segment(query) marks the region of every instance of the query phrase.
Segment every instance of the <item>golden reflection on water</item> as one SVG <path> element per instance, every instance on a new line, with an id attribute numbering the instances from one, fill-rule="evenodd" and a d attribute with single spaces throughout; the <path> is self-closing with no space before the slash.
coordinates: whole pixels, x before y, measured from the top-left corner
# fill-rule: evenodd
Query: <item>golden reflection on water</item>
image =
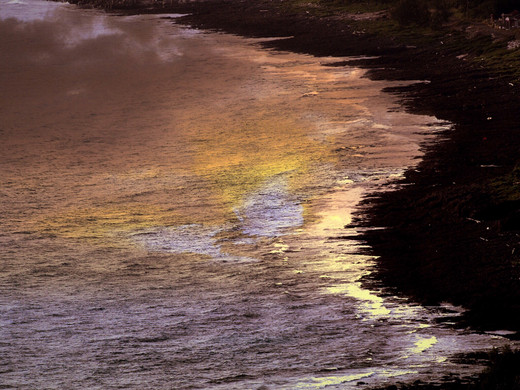
<path id="1" fill-rule="evenodd" d="M 330 189 L 329 185 L 349 186 L 356 184 L 348 175 L 334 176 L 344 169 L 372 169 L 378 162 L 366 162 L 367 149 L 389 148 L 389 140 L 378 133 L 388 128 L 398 115 L 388 112 L 386 98 L 381 98 L 380 85 L 361 79 L 364 71 L 354 68 L 325 68 L 321 59 L 291 54 L 263 51 L 234 37 L 211 35 L 200 38 L 189 30 L 176 29 L 156 20 L 105 18 L 102 23 L 71 22 L 66 17 L 58 32 L 44 22 L 22 31 L 32 43 L 30 48 L 8 46 L 16 50 L 4 66 L 10 72 L 20 72 L 18 58 L 29 58 L 28 78 L 13 78 L 6 84 L 10 98 L 6 119 L 5 156 L 8 161 L 5 178 L 17 185 L 12 193 L 27 191 L 21 186 L 34 181 L 36 208 L 29 221 L 38 231 L 68 237 L 91 237 L 110 236 L 110 232 L 140 230 L 155 226 L 175 226 L 196 223 L 218 225 L 237 221 L 237 209 L 243 209 L 248 197 L 282 174 L 285 196 L 292 200 L 306 225 L 321 221 L 315 232 L 325 235 L 350 222 L 348 206 L 356 203 L 364 190 L 354 187 L 350 193 L 339 192 L 332 208 L 317 207 L 314 201 Z M 32 57 L 33 46 L 41 48 L 46 60 L 40 63 Z M 18 179 L 20 169 L 24 172 L 24 184 Z M 31 90 L 30 99 L 19 91 Z M 79 36 L 72 44 L 67 36 Z"/>
<path id="2" fill-rule="evenodd" d="M 115 233 L 128 233 L 158 226 L 172 226 L 190 223 L 189 216 L 176 213 L 156 205 L 140 203 L 141 204 L 121 204 L 96 208 L 82 209 L 73 208 L 67 211 L 62 211 L 57 215 L 48 217 L 38 221 L 39 228 L 44 234 L 51 235 L 56 234 L 66 238 L 98 239 L 111 237 L 116 241 L 122 237 L 114 237 Z"/>
<path id="3" fill-rule="evenodd" d="M 415 346 L 411 351 L 416 354 L 421 353 L 425 351 L 430 348 L 438 342 L 436 337 L 434 336 L 430 336 L 432 337 L 422 337 L 418 339 L 415 343 Z"/>
<path id="4" fill-rule="evenodd" d="M 104 109 L 102 117 L 94 116 L 81 120 L 83 113 L 78 113 L 81 125 L 90 127 L 94 136 L 72 134 L 64 151 L 50 149 L 49 158 L 64 160 L 90 179 L 90 189 L 81 188 L 82 200 L 74 202 L 77 207 L 63 207 L 59 210 L 46 210 L 43 217 L 35 217 L 44 233 L 72 237 L 97 238 L 115 232 L 139 230 L 155 226 L 172 226 L 190 223 L 219 224 L 236 220 L 236 210 L 243 206 L 247 196 L 279 175 L 283 174 L 289 196 L 320 180 L 315 174 L 318 166 L 337 162 L 337 158 L 331 150 L 332 142 L 316 134 L 315 123 L 303 119 L 308 102 L 301 101 L 299 87 L 295 91 L 283 90 L 281 95 L 266 91 L 265 86 L 237 93 L 233 85 L 244 81 L 240 77 L 258 77 L 259 68 L 248 56 L 246 65 L 240 63 L 237 73 L 235 52 L 230 63 L 218 58 L 215 65 L 207 63 L 203 69 L 198 64 L 193 72 L 211 72 L 212 66 L 232 66 L 237 78 L 229 85 L 228 74 L 216 74 L 213 84 L 197 79 L 201 86 L 180 86 L 191 92 L 186 96 L 171 95 L 171 108 L 163 102 L 155 107 L 145 103 L 142 114 L 118 108 L 112 99 Z M 313 221 L 314 213 L 309 210 L 307 202 L 301 202 L 302 218 L 306 221 Z M 106 132 L 106 120 L 112 123 L 122 120 L 114 132 Z M 280 107 L 295 99 L 296 105 L 285 110 Z M 111 174 L 95 173 L 103 164 Z M 269 78 L 280 77 L 276 72 L 270 72 Z M 234 108 L 221 107 L 224 100 Z M 284 69 L 282 73 L 287 77 L 293 74 Z M 95 199 L 95 205 L 88 204 L 88 198 Z M 320 82 L 315 76 L 311 81 L 313 85 Z M 109 145 L 113 146 L 113 156 L 109 155 Z M 71 201 L 80 194 L 70 193 Z M 323 83 L 331 78 L 322 74 Z M 216 95 L 213 101 L 207 99 L 212 93 Z M 55 138 L 61 142 L 61 134 L 56 133 Z M 319 68 L 312 64 L 311 68 L 319 73 Z M 241 49 L 251 54 L 251 47 Z M 138 101 L 122 102 L 143 105 Z M 161 101 L 166 93 L 160 89 Z M 111 115 L 108 110 L 112 105 L 114 110 Z M 173 116 L 168 125 L 167 115 Z M 149 75 L 141 82 L 148 83 Z M 149 86 L 144 91 L 149 95 Z"/>
<path id="5" fill-rule="evenodd" d="M 368 372 L 366 373 L 348 375 L 321 377 L 309 378 L 308 382 L 297 383 L 294 388 L 297 389 L 320 389 L 336 385 L 346 384 L 346 383 L 355 381 L 372 376 L 375 372 Z"/>
<path id="6" fill-rule="evenodd" d="M 354 298 L 363 302 L 363 306 L 370 316 L 376 317 L 381 316 L 387 316 L 391 314 L 390 310 L 384 306 L 384 299 L 378 296 L 366 289 L 361 288 L 361 283 L 357 282 L 348 283 L 337 285 L 326 288 L 326 292 L 333 294 L 342 294 Z"/>
<path id="7" fill-rule="evenodd" d="M 302 125 L 293 120 L 253 120 L 240 129 L 224 127 L 201 131 L 190 131 L 184 145 L 179 145 L 180 150 L 191 149 L 191 153 L 187 153 L 184 161 L 175 161 L 175 166 L 168 166 L 168 161 L 164 161 L 162 167 L 149 167 L 143 170 L 126 172 L 102 178 L 92 187 L 92 196 L 98 197 L 101 204 L 95 207 L 73 208 L 60 211 L 57 215 L 44 217 L 40 227 L 45 233 L 71 237 L 95 238 L 115 232 L 139 230 L 159 226 L 173 226 L 191 223 L 202 223 L 219 224 L 236 219 L 235 210 L 241 206 L 248 195 L 272 178 L 282 174 L 287 174 L 288 191 L 292 192 L 296 188 L 301 187 L 303 182 L 313 180 L 308 176 L 310 166 L 332 159 L 330 151 L 324 144 L 310 139 Z M 177 173 L 181 167 L 184 178 L 181 182 L 169 179 Z M 104 181 L 112 182 L 106 190 L 102 191 Z M 304 216 L 308 212 L 303 204 Z"/>
<path id="8" fill-rule="evenodd" d="M 316 207 L 314 213 L 316 216 L 316 223 L 312 224 L 308 227 L 308 231 L 319 237 L 326 237 L 343 230 L 351 224 L 355 207 L 365 190 L 361 187 L 349 187 L 353 180 L 346 178 L 338 181 L 338 184 L 345 186 L 337 188 L 335 192 L 330 193 L 321 199 L 321 207 Z"/>
<path id="9" fill-rule="evenodd" d="M 287 118 L 257 118 L 253 117 L 239 127 L 219 127 L 207 132 L 208 138 L 195 143 L 194 172 L 214 181 L 214 188 L 222 197 L 223 203 L 228 206 L 230 211 L 240 205 L 248 194 L 252 192 L 269 179 L 280 174 L 289 173 L 289 189 L 300 186 L 298 180 L 309 180 L 307 176 L 309 167 L 332 157 L 331 153 L 325 144 L 316 142 L 309 137 L 309 131 L 303 123 Z"/>

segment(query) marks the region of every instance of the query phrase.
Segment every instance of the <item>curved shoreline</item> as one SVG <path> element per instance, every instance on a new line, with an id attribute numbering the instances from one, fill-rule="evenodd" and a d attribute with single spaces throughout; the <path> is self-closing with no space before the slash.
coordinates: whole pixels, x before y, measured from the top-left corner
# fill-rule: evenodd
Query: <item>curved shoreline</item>
<path id="1" fill-rule="evenodd" d="M 368 230 L 363 237 L 369 245 L 371 254 L 379 257 L 377 268 L 365 282 L 408 297 L 425 305 L 447 301 L 469 309 L 457 325 L 484 331 L 502 329 L 520 332 L 520 144 L 518 140 L 520 132 L 520 90 L 511 74 L 495 72 L 470 59 L 486 48 L 492 37 L 480 36 L 474 41 L 466 40 L 465 33 L 439 32 L 422 40 L 359 33 L 360 24 L 335 15 L 324 16 L 310 15 L 285 6 L 283 1 L 256 0 L 252 1 L 216 0 L 177 4 L 164 8 L 133 8 L 124 12 L 172 12 L 190 14 L 175 21 L 197 28 L 216 30 L 251 37 L 293 37 L 263 43 L 268 47 L 322 56 L 377 56 L 349 63 L 369 69 L 368 77 L 377 79 L 430 81 L 388 91 L 399 95 L 407 109 L 414 113 L 431 115 L 454 124 L 452 129 L 438 136 L 436 142 L 424 146 L 425 154 L 417 168 L 407 172 L 399 190 L 380 194 L 373 198 L 367 199 L 356 222 L 365 227 L 381 227 L 385 229 Z M 456 383 L 442 388 L 488 388 Z M 440 388 L 435 385 L 418 385 L 400 388 Z"/>
<path id="2" fill-rule="evenodd" d="M 174 4 L 170 8 L 146 7 L 136 12 L 168 12 L 189 13 L 176 21 L 181 24 L 251 37 L 291 37 L 263 43 L 268 47 L 321 56 L 372 56 L 349 63 L 369 69 L 368 78 L 391 80 L 428 80 L 428 83 L 420 83 L 388 91 L 399 95 L 407 109 L 414 113 L 431 115 L 454 124 L 452 130 L 438 136 L 437 142 L 424 146 L 425 155 L 417 168 L 407 172 L 399 190 L 383 193 L 366 201 L 358 222 L 365 227 L 384 227 L 384 230 L 368 230 L 364 237 L 372 249 L 370 253 L 380 257 L 379 265 L 367 282 L 382 285 L 420 302 L 430 304 L 446 301 L 469 309 L 460 325 L 485 330 L 507 329 L 520 331 L 520 183 L 520 117 L 520 90 L 510 75 L 493 73 L 475 61 L 467 61 L 468 57 L 485 49 L 492 39 L 484 34 L 475 38 L 477 42 L 466 39 L 464 33 L 440 32 L 421 38 L 422 45 L 410 45 L 410 38 L 358 33 L 359 21 L 354 21 L 347 15 L 316 16 L 284 5 L 283 1 L 258 0 L 254 1 L 217 0 Z"/>

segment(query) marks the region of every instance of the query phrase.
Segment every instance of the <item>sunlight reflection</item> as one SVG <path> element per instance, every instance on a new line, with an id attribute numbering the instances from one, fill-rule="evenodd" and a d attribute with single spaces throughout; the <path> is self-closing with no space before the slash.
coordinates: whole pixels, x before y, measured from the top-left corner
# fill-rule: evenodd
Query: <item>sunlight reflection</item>
<path id="1" fill-rule="evenodd" d="M 412 353 L 417 354 L 421 353 L 425 351 L 430 348 L 438 342 L 437 338 L 434 336 L 430 336 L 432 337 L 422 337 L 418 339 L 415 343 L 415 347 L 411 349 Z"/>
<path id="2" fill-rule="evenodd" d="M 123 204 L 110 207 L 105 207 L 85 209 L 71 209 L 52 216 L 48 216 L 40 220 L 34 221 L 37 228 L 44 234 L 51 234 L 69 238 L 79 238 L 88 239 L 107 238 L 119 232 L 130 232 L 147 228 L 159 225 L 168 226 L 183 224 L 189 220 L 187 217 L 155 205 L 145 204 Z M 117 240 L 121 238 L 112 237 Z"/>
<path id="3" fill-rule="evenodd" d="M 282 242 L 275 242 L 274 244 L 273 242 L 273 247 L 277 248 L 275 249 L 270 251 L 270 253 L 275 254 L 281 254 L 285 252 L 289 249 L 289 246 Z"/>
<path id="4" fill-rule="evenodd" d="M 324 257 L 322 261 L 315 261 L 313 264 L 313 269 L 323 274 L 320 276 L 326 278 L 345 277 L 344 272 L 349 272 L 354 276 L 354 280 L 358 278 L 365 273 L 363 269 L 366 264 L 366 261 L 370 261 L 371 257 L 369 256 L 338 254 L 334 256 L 327 252 L 321 253 Z M 339 277 L 334 275 L 339 272 Z"/>
<path id="5" fill-rule="evenodd" d="M 365 190 L 361 187 L 348 187 L 328 194 L 320 200 L 321 203 L 314 212 L 318 223 L 310 225 L 307 230 L 310 234 L 326 237 L 333 235 L 338 232 L 345 234 L 345 229 L 352 221 L 352 214 L 354 209 Z"/>
<path id="6" fill-rule="evenodd" d="M 275 177 L 245 198 L 241 206 L 236 208 L 235 212 L 241 223 L 241 229 L 246 235 L 257 236 L 275 237 L 281 235 L 289 229 L 303 225 L 303 207 L 289 192 L 287 180 L 283 177 Z"/>
<path id="7" fill-rule="evenodd" d="M 370 291 L 366 289 L 361 288 L 361 282 L 354 283 L 341 284 L 325 288 L 329 294 L 340 294 L 355 298 L 364 302 L 363 308 L 366 310 L 369 315 L 376 317 L 389 315 L 392 312 L 384 306 L 384 300 Z"/>
<path id="8" fill-rule="evenodd" d="M 233 208 L 240 207 L 247 195 L 254 192 L 262 185 L 278 175 L 283 174 L 287 177 L 288 190 L 298 185 L 297 180 L 308 180 L 301 177 L 308 172 L 310 165 L 330 158 L 330 151 L 327 146 L 313 141 L 308 135 L 308 131 L 303 124 L 289 118 L 282 119 L 275 116 L 276 112 L 269 113 L 269 107 L 264 107 L 260 115 L 251 113 L 244 123 L 229 124 L 210 130 L 221 123 L 218 117 L 211 118 L 211 123 L 204 122 L 196 124 L 200 129 L 195 132 L 199 141 L 195 142 L 196 160 L 195 173 L 212 178 L 215 183 L 215 190 L 222 195 L 223 201 Z"/>
<path id="9" fill-rule="evenodd" d="M 308 382 L 301 382 L 296 384 L 293 388 L 298 389 L 319 389 L 331 386 L 338 385 L 369 377 L 375 374 L 372 372 L 368 372 L 366 373 L 361 373 L 343 376 L 338 376 L 320 377 L 310 378 Z"/>

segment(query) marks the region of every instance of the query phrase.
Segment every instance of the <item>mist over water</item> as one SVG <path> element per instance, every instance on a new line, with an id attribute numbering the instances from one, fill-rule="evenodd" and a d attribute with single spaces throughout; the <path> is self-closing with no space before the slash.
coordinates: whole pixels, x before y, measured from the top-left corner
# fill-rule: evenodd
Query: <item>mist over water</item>
<path id="1" fill-rule="evenodd" d="M 288 388 L 358 388 L 391 380 L 437 379 L 450 372 L 471 373 L 475 368 L 451 360 L 452 354 L 501 345 L 502 338 L 453 330 L 437 324 L 439 317 L 456 315 L 445 308 L 423 308 L 396 297 L 383 297 L 361 285 L 360 278 L 370 272 L 374 259 L 360 253 L 359 231 L 352 225 L 351 214 L 366 193 L 391 188 L 389 183 L 420 157 L 420 142 L 450 124 L 405 113 L 391 96 L 380 92 L 391 83 L 369 81 L 361 69 L 325 66 L 340 59 L 313 57 L 263 49 L 257 40 L 191 30 L 174 25 L 174 19 L 157 16 L 119 17 L 51 2 L 0 0 L 0 214 L 0 371 L 4 388 L 137 388 Z"/>

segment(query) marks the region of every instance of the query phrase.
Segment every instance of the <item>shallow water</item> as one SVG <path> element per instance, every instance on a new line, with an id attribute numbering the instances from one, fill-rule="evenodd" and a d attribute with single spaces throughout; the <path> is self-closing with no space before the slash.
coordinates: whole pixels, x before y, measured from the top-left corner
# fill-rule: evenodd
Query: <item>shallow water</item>
<path id="1" fill-rule="evenodd" d="M 365 194 L 392 188 L 390 183 L 421 156 L 419 144 L 450 125 L 432 118 L 407 114 L 383 88 L 394 84 L 363 79 L 363 69 L 324 66 L 341 59 L 313 57 L 263 49 L 257 40 L 191 30 L 175 25 L 173 16 L 116 17 L 52 2 L 0 0 L 0 77 L 1 159 L 0 368 L 3 388 L 156 388 L 315 388 L 358 388 L 394 380 L 435 380 L 452 371 L 467 375 L 476 369 L 451 360 L 453 354 L 502 345 L 502 337 L 454 330 L 437 324 L 440 318 L 457 314 L 457 308 L 427 308 L 411 304 L 398 297 L 384 297 L 364 288 L 359 279 L 371 271 L 375 259 L 359 254 L 363 246 L 351 215 Z"/>

